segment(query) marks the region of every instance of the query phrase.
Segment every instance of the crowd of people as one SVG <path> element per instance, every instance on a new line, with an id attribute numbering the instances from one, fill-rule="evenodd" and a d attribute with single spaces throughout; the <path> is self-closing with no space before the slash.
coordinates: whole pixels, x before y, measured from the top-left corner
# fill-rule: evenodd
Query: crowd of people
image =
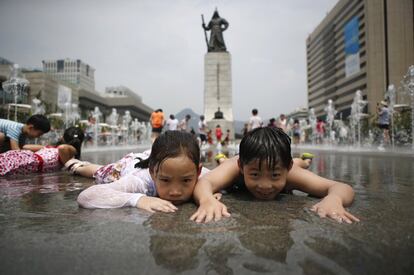
<path id="1" fill-rule="evenodd" d="M 186 114 L 184 118 L 180 120 L 177 119 L 174 114 L 170 114 L 169 118 L 166 121 L 164 118 L 164 114 L 162 109 L 156 109 L 151 115 L 150 119 L 150 123 L 152 128 L 152 142 L 164 131 L 174 131 L 176 130 L 190 133 L 196 137 L 201 145 L 219 143 L 223 145 L 228 145 L 231 140 L 231 136 L 230 129 L 226 129 L 224 134 L 221 125 L 217 124 L 213 127 L 215 129 L 209 128 L 209 127 L 205 119 L 204 115 L 200 115 L 198 119 L 197 132 L 194 128 L 189 125 L 189 123 L 192 118 L 190 114 Z"/>
<path id="2" fill-rule="evenodd" d="M 326 143 L 333 144 L 351 144 L 356 141 L 352 140 L 352 138 L 357 138 L 351 136 L 349 126 L 347 126 L 343 123 L 329 125 L 323 118 L 317 118 L 313 126 L 308 118 L 299 120 L 298 118 L 288 118 L 282 113 L 277 119 L 273 117 L 269 119 L 267 124 L 265 124 L 263 119 L 260 117 L 257 109 L 253 109 L 251 112 L 251 116 L 246 124 L 245 123 L 241 133 L 242 136 L 246 135 L 249 131 L 265 126 L 270 127 L 276 127 L 281 129 L 290 136 L 294 145 L 297 145 L 301 143 L 307 143 L 322 144 Z M 387 101 L 384 100 L 377 104 L 376 124 L 381 133 L 378 139 L 379 145 L 378 149 L 383 151 L 385 146 L 389 146 L 391 142 L 390 133 L 390 116 L 391 116 Z M 356 133 L 355 125 L 351 125 Z"/>

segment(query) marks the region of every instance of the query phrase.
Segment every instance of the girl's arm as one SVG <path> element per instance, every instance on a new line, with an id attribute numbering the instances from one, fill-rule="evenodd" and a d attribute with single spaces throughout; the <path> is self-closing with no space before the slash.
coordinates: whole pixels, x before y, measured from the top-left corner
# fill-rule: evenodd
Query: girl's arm
<path id="1" fill-rule="evenodd" d="M 227 207 L 216 199 L 213 194 L 231 185 L 240 174 L 238 164 L 238 156 L 225 161 L 217 167 L 206 174 L 199 179 L 197 184 L 193 193 L 194 199 L 199 206 L 198 210 L 192 215 L 190 219 L 197 222 L 208 222 L 214 219 L 216 221 L 220 220 L 224 216 L 231 216 L 227 210 Z"/>
<path id="2" fill-rule="evenodd" d="M 346 184 L 324 178 L 317 175 L 294 164 L 292 168 L 289 172 L 287 178 L 287 189 L 296 189 L 307 193 L 314 196 L 323 198 L 320 202 L 314 205 L 310 210 L 317 212 L 320 217 L 325 217 L 327 216 L 340 222 L 344 221 L 348 223 L 352 223 L 352 221 L 358 221 L 360 220 L 345 210 L 343 206 L 348 206 L 352 203 L 354 196 L 354 192 L 351 186 Z"/>
<path id="3" fill-rule="evenodd" d="M 100 184 L 91 186 L 80 193 L 77 199 L 79 206 L 86 208 L 112 208 L 131 207 L 135 207 L 147 210 L 151 212 L 158 211 L 169 212 L 173 212 L 177 209 L 171 202 L 154 197 L 146 196 L 146 183 L 132 173 L 114 182 L 107 184 Z"/>
<path id="4" fill-rule="evenodd" d="M 34 144 L 27 144 L 23 146 L 22 149 L 27 150 L 29 150 L 33 152 L 36 152 L 43 148 L 45 146 Z"/>

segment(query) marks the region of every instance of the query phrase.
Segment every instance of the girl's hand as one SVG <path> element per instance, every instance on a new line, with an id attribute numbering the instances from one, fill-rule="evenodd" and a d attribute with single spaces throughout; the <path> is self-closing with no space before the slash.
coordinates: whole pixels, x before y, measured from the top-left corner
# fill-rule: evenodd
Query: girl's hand
<path id="1" fill-rule="evenodd" d="M 213 196 L 213 197 L 202 203 L 200 201 L 200 205 L 198 209 L 190 218 L 190 220 L 200 223 L 204 222 L 207 223 L 213 220 L 215 221 L 219 221 L 223 216 L 226 217 L 230 217 L 230 213 L 228 212 L 227 208 L 223 203 L 219 202 L 218 198 L 217 198 Z"/>
<path id="2" fill-rule="evenodd" d="M 340 223 L 344 221 L 349 224 L 352 224 L 352 222 L 359 222 L 360 220 L 345 210 L 343 206 L 340 198 L 332 195 L 329 195 L 324 198 L 318 203 L 313 206 L 310 210 L 315 212 L 322 218 L 328 217 L 333 219 Z"/>
<path id="3" fill-rule="evenodd" d="M 161 199 L 156 197 L 143 196 L 138 200 L 137 205 L 137 207 L 148 211 L 152 213 L 156 212 L 154 211 L 167 212 L 165 213 L 175 212 L 178 208 L 175 206 L 169 201 Z"/>

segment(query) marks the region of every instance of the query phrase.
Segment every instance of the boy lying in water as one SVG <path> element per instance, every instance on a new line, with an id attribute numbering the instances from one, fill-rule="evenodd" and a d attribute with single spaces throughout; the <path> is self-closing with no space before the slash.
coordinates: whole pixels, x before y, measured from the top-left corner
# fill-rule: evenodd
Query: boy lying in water
<path id="1" fill-rule="evenodd" d="M 244 187 L 258 199 L 267 200 L 272 200 L 281 192 L 290 192 L 294 190 L 299 190 L 323 199 L 310 209 L 323 218 L 328 217 L 340 222 L 350 223 L 360 220 L 345 210 L 344 206 L 348 206 L 352 203 L 354 196 L 354 191 L 349 185 L 321 177 L 303 168 L 303 164 L 298 160 L 292 160 L 290 139 L 280 128 L 258 128 L 248 133 L 242 140 L 240 144 L 240 154 L 226 161 L 199 179 L 193 194 L 195 200 L 199 205 L 198 210 L 191 216 L 191 220 L 201 223 L 202 222 L 217 221 L 224 217 L 230 216 L 226 206 L 215 198 L 213 194 L 234 185 Z"/>

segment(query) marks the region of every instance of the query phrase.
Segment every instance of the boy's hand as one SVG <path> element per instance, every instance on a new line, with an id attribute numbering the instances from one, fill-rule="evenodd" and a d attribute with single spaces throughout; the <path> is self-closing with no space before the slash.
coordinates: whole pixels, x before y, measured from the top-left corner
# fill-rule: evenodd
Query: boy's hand
<path id="1" fill-rule="evenodd" d="M 137 205 L 137 207 L 148 211 L 152 213 L 156 211 L 164 212 L 168 213 L 170 212 L 174 212 L 178 209 L 169 201 L 165 200 L 155 197 L 143 196 L 138 200 Z"/>
<path id="2" fill-rule="evenodd" d="M 200 223 L 204 222 L 207 223 L 213 220 L 215 221 L 219 221 L 223 216 L 226 217 L 230 217 L 230 213 L 228 211 L 226 206 L 222 203 L 215 197 L 210 198 L 204 202 L 200 202 L 200 205 L 198 209 L 190 218 L 190 220 Z"/>
<path id="3" fill-rule="evenodd" d="M 340 198 L 333 195 L 329 195 L 324 198 L 318 203 L 313 206 L 310 210 L 315 212 L 322 218 L 328 217 L 333 219 L 340 223 L 344 221 L 349 224 L 353 222 L 359 222 L 360 220 L 345 210 L 343 206 Z"/>

